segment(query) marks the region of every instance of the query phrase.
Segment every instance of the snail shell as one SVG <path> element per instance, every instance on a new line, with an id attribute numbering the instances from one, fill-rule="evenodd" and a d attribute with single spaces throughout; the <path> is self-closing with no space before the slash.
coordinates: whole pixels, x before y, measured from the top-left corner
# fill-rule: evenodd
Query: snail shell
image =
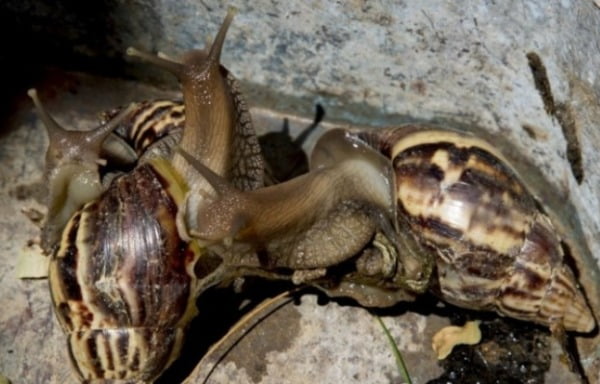
<path id="1" fill-rule="evenodd" d="M 410 233 L 423 247 L 434 255 L 437 267 L 436 285 L 442 299 L 458 306 L 478 310 L 494 310 L 500 314 L 553 327 L 558 326 L 570 331 L 587 333 L 595 329 L 595 319 L 571 269 L 567 266 L 561 238 L 550 219 L 505 158 L 488 143 L 467 134 L 421 127 L 407 126 L 382 132 L 361 134 L 364 139 L 392 160 L 395 174 L 399 218 L 407 222 Z"/>
<path id="2" fill-rule="evenodd" d="M 68 350 L 77 375 L 84 382 L 152 382 L 177 358 L 184 339 L 186 327 L 196 313 L 195 300 L 198 293 L 214 280 L 197 278 L 195 268 L 210 273 L 218 269 L 212 258 L 205 269 L 206 252 L 195 243 L 184 240 L 178 234 L 175 218 L 186 190 L 191 187 L 210 193 L 210 185 L 171 149 L 177 144 L 202 159 L 217 173 L 244 190 L 262 185 L 262 161 L 246 105 L 239 92 L 237 82 L 218 62 L 227 29 L 233 17 L 230 11 L 209 52 L 193 51 L 186 54 L 181 63 L 154 57 L 132 49 L 129 53 L 158 64 L 177 75 L 183 86 L 184 113 L 180 104 L 162 101 L 139 103 L 121 111 L 110 122 L 90 132 L 67 131 L 58 126 L 42 107 L 34 91 L 30 93 L 49 132 L 50 142 L 47 155 L 48 179 L 50 185 L 49 212 L 43 234 L 45 251 L 51 255 L 49 281 L 56 314 L 68 338 Z M 132 170 L 109 178 L 100 172 L 99 164 L 105 165 L 101 152 L 134 153 L 139 160 Z M 124 136 L 124 140 L 106 138 L 117 128 Z M 178 133 L 185 118 L 183 132 Z M 243 151 L 244 158 L 236 150 Z"/>

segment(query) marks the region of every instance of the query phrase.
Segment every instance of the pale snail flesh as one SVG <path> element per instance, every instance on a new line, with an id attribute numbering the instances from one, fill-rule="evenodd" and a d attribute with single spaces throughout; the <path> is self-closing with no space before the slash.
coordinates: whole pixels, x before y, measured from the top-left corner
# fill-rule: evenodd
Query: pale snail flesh
<path id="1" fill-rule="evenodd" d="M 42 232 L 44 250 L 50 257 L 49 281 L 56 314 L 67 336 L 68 350 L 76 373 L 82 382 L 153 382 L 179 355 L 187 325 L 197 312 L 195 301 L 200 291 L 214 280 L 199 279 L 196 273 L 208 256 L 196 243 L 183 240 L 178 234 L 175 217 L 186 190 L 191 186 L 199 190 L 206 182 L 171 150 L 177 145 L 202 159 L 216 172 L 243 190 L 262 186 L 262 161 L 248 112 L 235 80 L 218 62 L 226 32 L 234 14 L 230 11 L 209 52 L 193 51 L 185 55 L 181 63 L 157 58 L 132 50 L 131 54 L 156 62 L 177 75 L 184 87 L 185 125 L 178 141 L 170 136 L 182 126 L 181 106 L 166 102 L 165 109 L 169 112 L 160 119 L 153 118 L 151 110 L 156 111 L 157 103 L 139 103 L 123 110 L 106 124 L 90 132 L 65 131 L 44 110 L 34 91 L 30 93 L 48 130 L 50 143 L 47 154 L 47 175 L 50 188 L 48 217 Z M 99 169 L 111 159 L 101 159 L 101 153 L 107 154 L 126 144 L 130 147 L 116 151 L 140 157 L 133 169 L 107 178 Z M 124 139 L 106 139 L 118 126 L 124 133 Z"/>
<path id="2" fill-rule="evenodd" d="M 219 196 L 209 205 L 199 203 L 193 190 L 188 194 L 178 217 L 179 226 L 191 238 L 197 239 L 201 244 L 212 245 L 223 239 L 248 244 L 256 250 L 265 245 L 265 268 L 316 269 L 335 265 L 356 254 L 370 241 L 377 227 L 385 228 L 391 237 L 394 231 L 393 224 L 387 220 L 395 210 L 395 202 L 392 198 L 393 184 L 392 170 L 385 158 L 371 148 L 339 131 L 331 131 L 327 136 L 334 136 L 338 148 L 330 148 L 329 155 L 334 159 L 328 159 L 332 164 L 286 182 L 248 192 L 237 190 L 190 156 L 181 152 L 213 186 Z M 374 174 L 379 176 L 370 178 L 371 183 L 364 183 L 364 179 Z M 306 207 L 316 208 L 307 212 Z"/>

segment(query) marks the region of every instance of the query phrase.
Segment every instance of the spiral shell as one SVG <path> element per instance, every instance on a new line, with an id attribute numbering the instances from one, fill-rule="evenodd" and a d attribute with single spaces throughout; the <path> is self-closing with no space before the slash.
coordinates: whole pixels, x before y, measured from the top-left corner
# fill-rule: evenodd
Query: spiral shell
<path id="1" fill-rule="evenodd" d="M 228 186 L 215 175 L 208 177 L 220 196 L 209 205 L 197 207 L 188 196 L 182 208 L 186 222 L 179 224 L 189 235 L 219 251 L 214 245 L 222 241 L 245 244 L 262 254 L 264 266 L 291 268 L 304 274 L 294 278 L 295 282 L 306 281 L 326 289 L 329 294 L 351 296 L 366 306 L 387 306 L 423 293 L 427 288 L 433 289 L 443 300 L 464 308 L 495 311 L 499 314 L 560 329 L 587 333 L 594 329 L 596 321 L 572 271 L 566 263 L 562 240 L 549 217 L 505 157 L 486 142 L 468 134 L 419 125 L 409 125 L 396 128 L 356 132 L 332 130 L 321 137 L 311 155 L 311 171 L 307 174 L 274 186 L 244 193 Z M 335 276 L 335 267 L 344 264 L 346 275 Z M 199 173 L 207 174 L 203 166 L 195 162 Z"/>
<path id="2" fill-rule="evenodd" d="M 117 379 L 150 381 L 161 373 L 179 354 L 186 325 L 196 313 L 193 266 L 201 254 L 198 249 L 180 239 L 173 218 L 178 210 L 167 180 L 150 164 L 143 164 L 125 176 L 117 178 L 99 199 L 88 203 L 72 217 L 65 228 L 59 247 L 51 259 L 49 277 L 52 296 L 58 317 L 68 337 L 69 351 L 80 377 L 87 380 L 102 379 Z"/>
<path id="3" fill-rule="evenodd" d="M 363 134 L 363 138 L 391 159 L 395 173 L 399 220 L 407 222 L 410 232 L 415 239 L 434 255 L 437 267 L 437 275 L 434 282 L 442 299 L 458 306 L 478 310 L 494 310 L 502 315 L 550 326 L 559 325 L 570 331 L 589 332 L 595 327 L 595 319 L 571 269 L 567 266 L 561 238 L 550 219 L 506 159 L 488 143 L 467 134 L 424 127 L 407 126 L 396 129 Z"/>

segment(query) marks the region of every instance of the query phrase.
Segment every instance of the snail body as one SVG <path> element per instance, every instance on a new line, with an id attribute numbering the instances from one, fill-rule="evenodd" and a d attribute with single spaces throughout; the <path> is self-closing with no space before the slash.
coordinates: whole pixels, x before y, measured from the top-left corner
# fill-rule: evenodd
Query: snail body
<path id="1" fill-rule="evenodd" d="M 58 126 L 41 105 L 34 91 L 30 93 L 49 132 L 50 142 L 47 154 L 48 180 L 51 188 L 47 221 L 42 233 L 44 249 L 51 257 L 49 272 L 50 288 L 56 314 L 67 336 L 69 355 L 79 379 L 85 382 L 153 382 L 179 355 L 187 325 L 197 313 L 195 302 L 198 293 L 212 283 L 212 279 L 198 279 L 196 268 L 209 274 L 217 269 L 212 258 L 208 270 L 204 266 L 206 252 L 194 242 L 182 239 L 177 230 L 175 217 L 185 193 L 192 186 L 198 190 L 209 185 L 184 161 L 178 160 L 173 148 L 177 145 L 204 160 L 213 170 L 241 188 L 254 188 L 262 184 L 262 161 L 245 102 L 239 93 L 235 79 L 219 64 L 221 50 L 233 13 L 229 13 L 209 51 L 192 51 L 185 55 L 181 63 L 151 56 L 134 50 L 129 52 L 165 67 L 177 76 L 183 85 L 184 105 L 167 101 L 144 102 L 107 114 L 108 123 L 90 132 L 67 131 Z M 113 173 L 110 177 L 100 172 L 100 165 L 111 165 L 110 157 L 115 151 L 138 159 L 133 168 Z M 234 153 L 234 149 L 245 149 L 245 159 Z M 115 129 L 124 136 L 120 139 L 110 136 Z M 81 195 L 82 186 L 90 192 Z"/>
<path id="2" fill-rule="evenodd" d="M 190 155 L 181 153 L 213 186 L 219 195 L 209 204 L 198 204 L 198 192 L 190 191 L 181 209 L 178 223 L 183 233 L 207 246 L 220 246 L 221 241 L 246 245 L 253 251 L 266 253 L 261 265 L 266 269 L 283 268 L 294 270 L 320 270 L 340 263 L 359 252 L 372 237 L 377 227 L 384 227 L 391 236 L 395 228 L 389 220 L 395 210 L 395 202 L 391 197 L 393 189 L 393 179 L 391 169 L 386 159 L 371 148 L 340 131 L 331 131 L 323 140 L 330 143 L 319 162 L 321 168 L 283 183 L 247 192 L 241 191 L 228 183 Z M 234 247 L 233 252 L 241 252 Z M 364 182 L 367 177 L 371 183 Z"/>

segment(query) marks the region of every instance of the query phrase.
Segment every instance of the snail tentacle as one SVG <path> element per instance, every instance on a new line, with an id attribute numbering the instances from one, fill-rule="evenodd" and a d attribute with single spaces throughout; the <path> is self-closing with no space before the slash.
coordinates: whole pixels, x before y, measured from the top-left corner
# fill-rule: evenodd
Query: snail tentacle
<path id="1" fill-rule="evenodd" d="M 96 163 L 103 166 L 105 162 L 100 157 L 100 153 L 104 142 L 107 138 L 126 117 L 130 114 L 134 107 L 132 104 L 121 110 L 117 115 L 107 122 L 94 129 L 87 131 L 71 131 L 61 127 L 45 108 L 39 98 L 35 89 L 29 89 L 28 94 L 33 101 L 37 111 L 45 127 L 50 140 L 48 154 L 46 160 L 52 167 L 58 167 L 69 162 L 79 162 Z"/>
<path id="2" fill-rule="evenodd" d="M 126 51 L 127 56 L 136 57 L 142 60 L 167 70 L 177 77 L 182 76 L 183 70 L 183 65 L 176 61 L 171 58 L 168 58 L 162 54 L 155 55 L 145 52 L 134 47 L 128 47 Z"/>

